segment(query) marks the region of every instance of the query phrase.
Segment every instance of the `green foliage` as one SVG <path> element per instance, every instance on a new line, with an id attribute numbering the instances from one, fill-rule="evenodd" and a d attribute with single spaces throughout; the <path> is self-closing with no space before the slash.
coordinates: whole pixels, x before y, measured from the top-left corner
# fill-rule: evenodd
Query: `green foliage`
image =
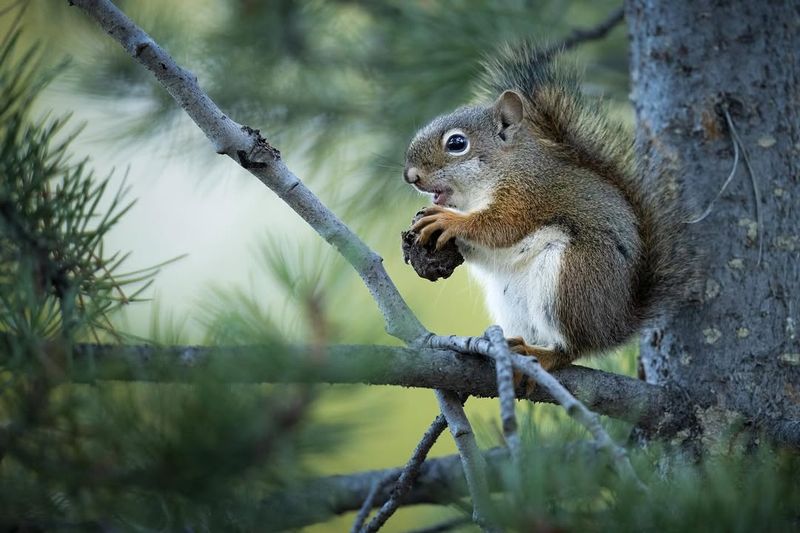
<path id="1" fill-rule="evenodd" d="M 187 385 L 102 382 L 91 357 L 73 357 L 72 345 L 81 340 L 118 341 L 124 337 L 111 326 L 113 312 L 138 300 L 161 265 L 136 272 L 119 272 L 129 254 L 105 252 L 104 239 L 132 204 L 123 199 L 123 188 L 108 196 L 109 180 L 94 177 L 88 160 L 71 162 L 68 148 L 77 131 L 63 132 L 68 118 L 33 118 L 33 101 L 49 77 L 39 71 L 41 53 L 36 47 L 20 51 L 17 29 L 0 44 L 0 220 L 0 530 L 120 529 L 129 530 L 251 530 L 276 518 L 259 503 L 267 494 L 304 474 L 307 457 L 332 449 L 341 437 L 337 427 L 309 421 L 316 394 L 310 387 L 229 386 L 220 384 L 219 376 L 236 370 L 238 360 L 219 357 L 210 367 L 192 372 Z M 239 343 L 263 341 L 269 332 L 235 315 L 216 315 L 209 327 L 209 340 L 222 342 L 235 336 Z M 278 345 L 248 358 L 251 362 L 283 360 Z"/>
<path id="2" fill-rule="evenodd" d="M 259 502 L 270 490 L 296 476 L 299 456 L 321 449 L 327 442 L 311 439 L 302 425 L 309 402 L 302 394 L 280 395 L 251 389 L 220 386 L 209 380 L 184 388 L 176 386 L 123 386 L 119 385 L 71 386 L 42 394 L 34 421 L 15 420 L 7 429 L 5 455 L 0 470 L 0 520 L 6 524 L 64 527 L 74 523 L 104 523 L 128 528 L 175 529 L 190 525 L 206 530 L 224 528 L 249 529 L 270 517 L 260 511 Z M 16 406 L 6 391 L 3 404 L 4 411 Z M 17 413 L 32 405 L 29 397 L 26 406 L 21 401 Z"/>
<path id="3" fill-rule="evenodd" d="M 29 115 L 34 98 L 46 80 L 36 75 L 39 53 L 35 46 L 14 60 L 19 31 L 10 34 L 0 54 L 0 92 L 6 96 L 0 112 L 0 229 L 0 331 L 24 337 L 54 337 L 59 331 L 68 337 L 90 330 L 97 339 L 99 330 L 114 333 L 107 316 L 121 305 L 135 301 L 153 274 L 153 269 L 137 272 L 119 273 L 128 254 L 104 254 L 103 238 L 132 204 L 124 202 L 122 189 L 107 200 L 108 179 L 96 180 L 87 166 L 87 161 L 71 162 L 67 152 L 70 141 L 78 131 L 61 134 L 68 117 L 32 120 Z M 126 295 L 122 287 L 139 284 L 131 294 Z"/>
<path id="4" fill-rule="evenodd" d="M 329 138 L 336 130 L 358 124 L 390 135 L 393 140 L 405 141 L 418 123 L 471 99 L 471 88 L 481 61 L 499 45 L 535 35 L 540 41 L 556 40 L 575 25 L 596 23 L 617 6 L 614 2 L 590 3 L 538 2 L 507 0 L 492 3 L 458 0 L 435 2 L 392 0 L 384 2 L 338 0 L 333 2 L 278 0 L 272 2 L 228 1 L 222 9 L 209 9 L 189 36 L 183 32 L 173 6 L 156 8 L 146 3 L 129 3 L 123 7 L 189 68 L 197 68 L 214 99 L 239 120 L 280 130 L 298 128 L 305 133 L 309 124 Z M 132 67 L 128 58 L 102 50 L 100 67 L 93 63 L 92 72 L 83 75 L 92 90 L 117 96 L 142 95 L 142 86 L 156 84 L 146 72 Z M 159 105 L 144 120 L 164 120 L 163 109 Z M 180 113 L 174 105 L 171 113 Z"/>
<path id="5" fill-rule="evenodd" d="M 495 493 L 493 517 L 501 526 L 513 531 L 541 530 L 550 531 L 657 531 L 661 532 L 702 531 L 790 531 L 800 526 L 800 486 L 796 483 L 800 472 L 800 456 L 792 452 L 770 450 L 768 444 L 756 450 L 745 451 L 737 443 L 737 435 L 730 436 L 728 453 L 707 456 L 700 464 L 684 457 L 676 450 L 654 444 L 646 449 L 633 448 L 630 453 L 634 467 L 648 489 L 644 492 L 634 483 L 620 479 L 612 470 L 606 456 L 584 441 L 576 440 L 586 436 L 572 424 L 561 421 L 555 433 L 537 430 L 543 424 L 540 418 L 534 426 L 526 426 L 524 459 L 519 469 L 509 468 L 503 472 L 500 491 Z M 627 429 L 619 425 L 617 439 L 623 440 Z"/>

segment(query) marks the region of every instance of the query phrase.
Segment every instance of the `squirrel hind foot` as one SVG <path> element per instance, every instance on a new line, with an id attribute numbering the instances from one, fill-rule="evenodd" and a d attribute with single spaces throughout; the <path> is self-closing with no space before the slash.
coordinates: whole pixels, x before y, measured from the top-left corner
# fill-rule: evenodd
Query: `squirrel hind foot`
<path id="1" fill-rule="evenodd" d="M 549 372 L 569 365 L 571 360 L 562 349 L 552 346 L 537 346 L 527 344 L 522 337 L 509 337 L 507 341 L 512 352 L 522 355 L 527 356 L 535 357 L 544 370 Z M 514 370 L 513 375 L 513 383 L 516 391 L 524 390 L 524 396 L 530 398 L 538 385 L 533 379 L 526 375 Z"/>
<path id="2" fill-rule="evenodd" d="M 558 363 L 565 358 L 565 352 L 558 347 L 554 346 L 540 346 L 527 344 L 522 337 L 517 336 L 507 338 L 508 345 L 512 352 L 522 355 L 536 357 L 540 364 L 545 370 L 549 371 L 558 367 Z M 569 365 L 569 359 L 565 364 L 560 366 Z"/>

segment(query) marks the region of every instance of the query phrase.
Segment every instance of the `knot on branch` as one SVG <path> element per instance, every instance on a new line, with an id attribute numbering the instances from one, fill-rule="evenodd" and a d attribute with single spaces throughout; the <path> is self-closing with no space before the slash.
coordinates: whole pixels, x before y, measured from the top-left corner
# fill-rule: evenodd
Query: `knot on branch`
<path id="1" fill-rule="evenodd" d="M 240 164 L 243 168 L 248 169 L 266 168 L 268 164 L 266 160 L 278 161 L 281 157 L 280 151 L 269 144 L 261 134 L 260 130 L 244 125 L 241 129 L 253 139 L 253 145 L 248 154 L 243 150 L 237 150 L 237 156 Z"/>
<path id="2" fill-rule="evenodd" d="M 134 57 L 139 57 L 145 49 L 146 49 L 150 46 L 150 42 L 149 41 L 145 41 L 140 43 L 139 43 L 135 46 L 134 53 Z"/>

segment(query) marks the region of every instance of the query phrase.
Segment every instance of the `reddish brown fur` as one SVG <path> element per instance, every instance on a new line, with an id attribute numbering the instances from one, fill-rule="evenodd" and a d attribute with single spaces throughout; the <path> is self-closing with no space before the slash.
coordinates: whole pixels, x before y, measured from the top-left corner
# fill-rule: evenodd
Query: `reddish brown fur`
<path id="1" fill-rule="evenodd" d="M 408 159 L 438 186 L 457 183 L 461 176 L 448 170 L 453 163 L 441 154 L 440 136 L 446 128 L 461 127 L 471 135 L 493 189 L 492 200 L 486 208 L 463 214 L 433 206 L 417 225 L 425 241 L 434 231 L 443 230 L 439 243 L 455 237 L 490 248 L 508 248 L 542 227 L 556 226 L 569 236 L 569 244 L 564 250 L 557 289 L 555 313 L 560 332 L 568 344 L 550 353 L 517 343 L 516 350 L 539 354 L 549 368 L 564 366 L 582 355 L 615 347 L 637 332 L 644 321 L 667 309 L 679 296 L 691 267 L 679 208 L 666 192 L 664 183 L 647 183 L 640 179 L 641 172 L 634 160 L 630 135 L 619 125 L 608 120 L 600 106 L 586 101 L 579 91 L 574 73 L 536 55 L 534 49 L 507 49 L 487 68 L 488 92 L 503 92 L 493 106 L 465 108 L 440 118 L 420 134 L 409 149 Z"/>

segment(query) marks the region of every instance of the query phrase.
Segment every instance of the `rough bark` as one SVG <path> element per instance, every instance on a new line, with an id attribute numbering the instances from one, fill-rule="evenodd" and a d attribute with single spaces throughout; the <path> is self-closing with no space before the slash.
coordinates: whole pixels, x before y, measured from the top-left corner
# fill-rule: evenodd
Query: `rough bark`
<path id="1" fill-rule="evenodd" d="M 643 336 L 641 354 L 647 382 L 681 388 L 695 406 L 695 420 L 706 438 L 737 422 L 769 430 L 777 441 L 791 441 L 800 435 L 800 340 L 796 335 L 800 276 L 800 237 L 798 205 L 800 184 L 800 4 L 793 1 L 750 2 L 717 0 L 684 1 L 629 0 L 625 6 L 631 42 L 632 89 L 637 121 L 637 141 L 656 159 L 674 161 L 679 170 L 676 179 L 691 214 L 700 214 L 717 193 L 733 167 L 732 133 L 724 115 L 726 109 L 741 140 L 741 158 L 733 180 L 706 219 L 690 226 L 700 252 L 700 274 L 695 297 L 687 308 Z M 759 228 L 754 184 L 760 192 L 759 207 L 763 223 Z M 763 258 L 759 261 L 759 236 L 763 234 Z"/>

